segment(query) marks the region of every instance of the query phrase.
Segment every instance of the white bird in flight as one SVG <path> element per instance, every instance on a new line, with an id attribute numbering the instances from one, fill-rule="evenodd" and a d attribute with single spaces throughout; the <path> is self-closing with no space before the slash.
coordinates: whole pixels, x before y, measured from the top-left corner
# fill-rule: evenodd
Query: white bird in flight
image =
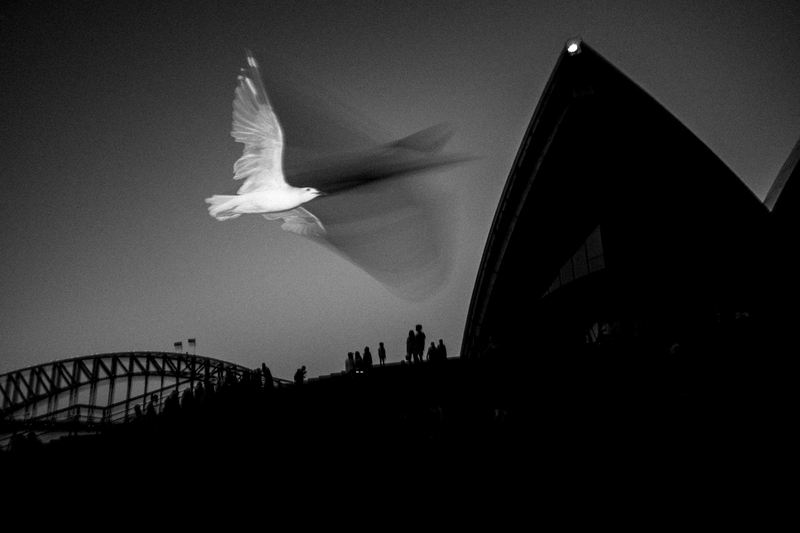
<path id="1" fill-rule="evenodd" d="M 463 155 L 441 153 L 453 130 L 446 124 L 432 126 L 392 142 L 380 144 L 351 129 L 349 117 L 342 121 L 339 108 L 331 109 L 318 100 L 296 99 L 304 94 L 296 90 L 289 91 L 298 106 L 288 118 L 288 127 L 307 136 L 297 144 L 286 169 L 283 131 L 269 101 L 254 56 L 247 50 L 247 67 L 240 73 L 233 103 L 233 123 L 231 135 L 245 146 L 243 155 L 234 163 L 234 180 L 245 180 L 236 195 L 214 195 L 207 199 L 210 214 L 218 220 L 226 220 L 246 214 L 260 214 L 268 220 L 283 219 L 281 228 L 305 236 L 334 251 L 364 270 L 398 296 L 409 299 L 427 298 L 446 282 L 450 266 L 450 219 L 452 195 L 441 194 L 424 183 L 404 179 L 474 159 Z M 314 206 L 315 216 L 302 205 L 324 194 Z M 331 142 L 336 150 L 329 151 Z"/>
<path id="2" fill-rule="evenodd" d="M 233 122 L 231 135 L 245 146 L 243 155 L 234 163 L 234 180 L 245 179 L 236 195 L 214 195 L 204 201 L 210 204 L 209 213 L 219 221 L 238 217 L 243 214 L 261 214 L 268 220 L 283 219 L 282 229 L 308 236 L 321 236 L 325 234 L 325 229 L 319 219 L 301 205 L 325 193 L 311 187 L 294 187 L 288 184 L 284 176 L 283 163 L 284 139 L 280 124 L 269 102 L 253 55 L 248 51 L 247 56 L 248 66 L 239 76 L 233 104 Z"/>

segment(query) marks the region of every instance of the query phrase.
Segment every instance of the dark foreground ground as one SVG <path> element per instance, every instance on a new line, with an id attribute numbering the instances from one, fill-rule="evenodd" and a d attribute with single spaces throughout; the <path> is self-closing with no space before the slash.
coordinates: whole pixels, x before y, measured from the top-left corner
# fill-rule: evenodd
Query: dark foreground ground
<path id="1" fill-rule="evenodd" d="M 322 505 L 354 517 L 379 512 L 403 515 L 423 509 L 448 511 L 453 519 L 468 520 L 473 513 L 535 518 L 539 513 L 594 516 L 590 509 L 627 513 L 654 505 L 678 513 L 691 508 L 708 508 L 710 501 L 768 496 L 778 507 L 789 494 L 779 489 L 795 473 L 791 394 L 740 371 L 715 382 L 707 375 L 690 379 L 672 371 L 647 369 L 621 356 L 613 361 L 590 353 L 554 364 L 503 364 L 501 360 L 462 360 L 378 368 L 358 376 L 335 376 L 281 389 L 237 388 L 221 389 L 214 399 L 154 421 L 141 420 L 97 435 L 66 437 L 42 446 L 0 454 L 5 494 L 30 501 L 76 497 L 85 502 L 112 500 L 119 517 L 143 507 L 189 509 L 202 514 L 208 505 L 222 513 L 232 505 L 249 520 L 264 513 L 294 514 L 301 522 Z"/>

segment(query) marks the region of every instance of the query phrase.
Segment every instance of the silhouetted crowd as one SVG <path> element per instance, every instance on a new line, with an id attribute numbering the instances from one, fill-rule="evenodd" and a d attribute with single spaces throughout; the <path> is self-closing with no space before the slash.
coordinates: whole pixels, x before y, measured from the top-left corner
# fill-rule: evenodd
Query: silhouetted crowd
<path id="1" fill-rule="evenodd" d="M 314 440 L 310 435 L 330 425 L 332 431 L 347 431 L 348 439 L 355 441 L 377 434 L 392 433 L 394 439 L 413 441 L 430 438 L 443 438 L 445 426 L 459 419 L 452 406 L 445 408 L 438 396 L 435 373 L 376 373 L 374 379 L 357 379 L 349 387 L 340 385 L 305 387 L 307 370 L 303 365 L 294 373 L 294 386 L 285 386 L 274 379 L 268 367 L 263 363 L 260 369 L 243 371 L 227 368 L 190 384 L 184 383 L 168 391 L 147 394 L 126 413 L 126 424 L 109 426 L 96 435 L 87 434 L 68 436 L 42 443 L 34 432 L 21 432 L 13 438 L 9 450 L 26 454 L 49 448 L 55 450 L 52 455 L 82 453 L 88 443 L 110 450 L 120 446 L 136 448 L 138 453 L 157 453 L 155 449 L 145 452 L 155 442 L 168 442 L 183 453 L 217 449 L 235 453 L 237 443 L 246 442 L 255 447 L 259 442 L 295 453 Z M 426 336 L 420 324 L 409 333 L 406 356 L 400 367 L 445 361 L 447 353 L 443 340 L 429 343 L 426 350 Z M 345 372 L 349 375 L 368 373 L 374 366 L 386 366 L 387 350 L 383 342 L 379 342 L 375 358 L 369 346 L 346 355 Z M 408 395 L 403 391 L 408 387 L 420 392 L 420 387 L 428 391 L 413 402 L 393 402 Z M 336 413 L 330 398 L 338 398 L 351 408 Z M 273 427 L 282 427 L 281 438 L 273 443 L 269 437 Z M 377 402 L 366 404 L 358 398 L 373 397 Z M 491 408 L 487 417 L 496 418 Z"/>
<path id="2" fill-rule="evenodd" d="M 417 324 L 414 330 L 410 330 L 406 341 L 406 352 L 405 359 L 401 362 L 409 364 L 419 364 L 425 361 L 437 363 L 447 360 L 447 350 L 442 338 L 436 345 L 432 340 L 426 350 L 426 335 L 423 331 L 421 325 Z M 349 352 L 345 361 L 345 374 L 361 374 L 373 367 L 373 357 L 368 345 L 364 350 L 363 354 L 359 351 Z M 385 347 L 383 342 L 379 342 L 378 357 L 380 366 L 385 366 L 387 355 Z"/>
<path id="3" fill-rule="evenodd" d="M 145 424 L 154 427 L 175 421 L 179 418 L 193 417 L 217 411 L 219 407 L 242 400 L 256 401 L 270 396 L 275 386 L 274 380 L 269 368 L 263 363 L 261 368 L 243 372 L 238 378 L 231 368 L 226 369 L 223 378 L 217 381 L 208 380 L 200 381 L 196 385 L 186 387 L 180 393 L 177 388 L 172 390 L 162 402 L 158 394 L 151 394 L 143 412 L 140 405 L 135 405 L 131 423 L 136 424 Z"/>

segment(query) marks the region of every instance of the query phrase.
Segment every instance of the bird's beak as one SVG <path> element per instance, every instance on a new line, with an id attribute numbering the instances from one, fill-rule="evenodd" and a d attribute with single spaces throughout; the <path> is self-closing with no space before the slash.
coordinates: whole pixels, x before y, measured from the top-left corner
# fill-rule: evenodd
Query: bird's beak
<path id="1" fill-rule="evenodd" d="M 317 191 L 317 196 L 327 196 L 325 195 L 329 194 L 323 191 Z"/>

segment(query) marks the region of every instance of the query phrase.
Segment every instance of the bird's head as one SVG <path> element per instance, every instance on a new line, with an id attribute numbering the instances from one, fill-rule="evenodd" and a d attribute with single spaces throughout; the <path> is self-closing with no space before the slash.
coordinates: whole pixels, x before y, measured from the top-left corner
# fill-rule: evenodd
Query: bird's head
<path id="1" fill-rule="evenodd" d="M 301 189 L 300 193 L 302 197 L 304 202 L 310 201 L 312 199 L 325 194 L 325 193 L 314 188 L 310 187 L 305 187 Z"/>

